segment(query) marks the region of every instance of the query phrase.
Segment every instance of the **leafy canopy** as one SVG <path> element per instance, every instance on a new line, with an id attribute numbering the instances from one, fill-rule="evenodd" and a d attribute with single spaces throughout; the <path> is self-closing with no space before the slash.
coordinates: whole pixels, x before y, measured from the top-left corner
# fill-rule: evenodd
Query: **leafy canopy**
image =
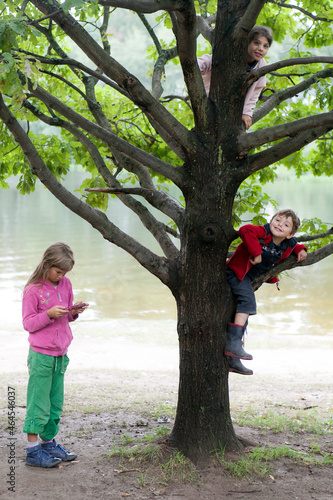
<path id="1" fill-rule="evenodd" d="M 94 117 L 89 109 L 81 72 L 68 65 L 56 65 L 51 59 L 60 55 L 86 62 L 82 55 L 59 27 L 49 19 L 35 23 L 42 16 L 29 1 L 23 13 L 20 1 L 0 1 L 2 16 L 0 23 L 0 89 L 19 121 L 24 123 L 35 146 L 50 171 L 58 178 L 63 179 L 73 164 L 80 165 L 88 174 L 81 187 L 81 193 L 91 205 L 106 210 L 110 197 L 105 194 L 87 193 L 83 190 L 88 187 L 106 187 L 105 183 L 86 148 L 71 132 L 54 121 L 51 126 L 38 120 L 38 113 L 48 115 L 50 111 L 40 101 L 34 110 L 23 105 L 29 95 L 27 78 L 45 88 L 89 120 L 94 121 Z M 302 57 L 318 53 L 331 54 L 332 40 L 333 2 L 327 1 L 302 0 L 293 3 L 293 9 L 275 0 L 266 3 L 259 16 L 257 23 L 271 27 L 274 34 L 274 42 L 267 58 L 268 62 L 290 57 Z M 252 214 L 254 223 L 262 223 L 267 215 L 267 206 L 276 205 L 263 190 L 262 186 L 276 178 L 276 170 L 280 164 L 295 172 L 298 177 L 307 174 L 332 176 L 333 136 L 331 131 L 305 149 L 298 151 L 287 158 L 254 174 L 241 185 L 234 204 L 234 219 L 236 226 L 241 224 L 244 214 Z M 101 82 L 95 88 L 96 100 L 118 136 L 175 166 L 182 162 L 159 137 L 141 110 L 124 96 Z M 333 95 L 331 79 L 318 79 L 315 85 L 296 96 L 283 102 L 253 126 L 253 130 L 283 123 L 332 109 Z M 122 26 L 125 38 L 131 38 L 131 27 L 138 14 L 115 9 L 110 14 L 109 28 L 105 32 L 101 31 L 104 9 L 97 1 L 66 0 L 60 5 L 63 10 L 75 16 L 97 41 L 106 45 L 115 43 L 114 26 Z M 19 178 L 17 187 L 23 195 L 34 190 L 36 180 L 22 151 L 4 125 L 0 121 L 0 140 L 3 154 L 0 164 L 0 188 L 8 187 L 6 180 L 13 175 Z M 153 43 L 143 23 L 139 22 L 142 36 L 146 36 L 146 58 L 142 57 L 130 72 L 152 76 L 154 64 L 162 51 L 174 51 L 176 43 L 169 14 L 159 12 L 146 16 L 152 30 L 159 31 L 159 43 Z M 194 127 L 192 112 L 186 97 L 187 92 L 179 70 L 179 60 L 175 51 L 165 68 L 175 65 L 176 71 L 170 98 L 160 97 L 166 107 L 187 129 Z M 326 67 L 322 63 L 286 68 L 268 76 L 266 96 L 285 88 L 291 83 L 296 84 Z M 197 14 L 213 24 L 217 1 L 195 1 Z M 117 167 L 107 146 L 100 140 L 91 138 L 109 170 L 114 173 Z M 304 221 L 302 229 L 307 232 L 324 231 L 328 229 L 318 220 Z M 200 35 L 198 39 L 198 55 L 211 51 L 210 43 Z M 120 179 L 121 183 L 134 185 L 137 181 L 136 175 L 129 172 Z M 151 172 L 157 183 L 166 181 L 161 175 Z M 37 56 L 50 57 L 50 63 L 41 62 Z M 113 24 L 113 18 L 123 21 Z"/>

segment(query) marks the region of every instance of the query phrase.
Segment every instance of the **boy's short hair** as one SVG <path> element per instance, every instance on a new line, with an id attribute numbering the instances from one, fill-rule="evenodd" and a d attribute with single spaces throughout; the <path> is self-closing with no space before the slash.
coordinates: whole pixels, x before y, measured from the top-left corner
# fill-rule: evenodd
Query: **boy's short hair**
<path id="1" fill-rule="evenodd" d="M 269 42 L 269 46 L 271 46 L 273 42 L 273 33 L 271 29 L 268 27 L 259 25 L 252 27 L 252 28 L 249 34 L 249 44 L 255 37 L 260 36 L 265 36 Z"/>
<path id="2" fill-rule="evenodd" d="M 271 222 L 278 216 L 283 216 L 287 218 L 290 217 L 292 220 L 293 225 L 292 230 L 292 234 L 295 234 L 299 228 L 301 223 L 300 220 L 293 210 L 289 209 L 283 209 L 285 210 L 281 210 L 274 214 L 270 222 Z"/>

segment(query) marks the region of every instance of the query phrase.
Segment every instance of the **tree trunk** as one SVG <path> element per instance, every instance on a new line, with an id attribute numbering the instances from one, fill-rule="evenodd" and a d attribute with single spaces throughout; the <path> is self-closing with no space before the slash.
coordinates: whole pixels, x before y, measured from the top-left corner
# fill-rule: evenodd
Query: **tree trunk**
<path id="1" fill-rule="evenodd" d="M 226 258 L 229 244 L 234 235 L 231 223 L 232 203 L 235 188 L 227 190 L 221 181 L 207 182 L 214 169 L 209 167 L 205 173 L 206 184 L 198 182 L 198 186 L 193 186 L 187 191 L 185 223 L 181 245 L 180 281 L 176 297 L 178 309 L 178 331 L 180 351 L 180 376 L 177 412 L 174 427 L 170 438 L 175 446 L 195 462 L 214 450 L 223 448 L 240 450 L 242 447 L 234 432 L 230 416 L 228 386 L 228 362 L 223 353 L 226 340 L 226 326 L 232 315 L 234 302 L 226 278 Z"/>

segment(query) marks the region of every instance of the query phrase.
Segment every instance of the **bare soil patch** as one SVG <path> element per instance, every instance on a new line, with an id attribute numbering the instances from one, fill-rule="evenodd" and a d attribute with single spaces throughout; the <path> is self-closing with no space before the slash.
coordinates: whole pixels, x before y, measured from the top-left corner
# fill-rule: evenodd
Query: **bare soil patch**
<path id="1" fill-rule="evenodd" d="M 119 338 L 113 346 L 103 343 L 109 341 L 100 339 L 95 355 L 83 339 L 76 342 L 74 360 L 67 373 L 65 407 L 58 439 L 60 443 L 79 454 L 76 461 L 47 470 L 25 466 L 25 436 L 21 432 L 25 411 L 25 395 L 27 374 L 20 365 L 18 373 L 9 361 L 11 353 L 6 350 L 0 358 L 2 369 L 0 376 L 1 397 L 0 408 L 0 498 L 7 500 L 32 498 L 38 500 L 88 500 L 98 498 L 117 500 L 124 498 L 143 500 L 159 497 L 171 500 L 215 500 L 219 499 L 290 500 L 333 500 L 333 465 L 311 465 L 295 462 L 289 458 L 281 457 L 267 464 L 271 469 L 265 479 L 255 475 L 243 477 L 230 476 L 226 468 L 214 462 L 197 467 L 190 463 L 185 469 L 165 473 L 157 463 L 124 460 L 118 456 L 108 456 L 114 447 L 129 449 L 150 436 L 162 434 L 172 429 L 177 399 L 177 346 L 137 346 L 123 342 L 123 353 L 119 347 Z M 237 434 L 248 443 L 249 455 L 256 446 L 275 447 L 287 446 L 301 454 L 314 456 L 320 461 L 325 453 L 331 457 L 333 452 L 333 399 L 331 383 L 333 372 L 329 349 L 316 341 L 316 349 L 309 341 L 306 348 L 295 343 L 287 348 L 271 348 L 267 351 L 254 346 L 255 361 L 251 366 L 255 371 L 254 377 L 242 377 L 235 374 L 230 374 L 230 400 Z M 10 437 L 7 413 L 7 386 L 15 388 L 15 435 Z M 10 443 L 15 444 L 15 491 L 9 490 L 9 465 Z M 121 356 L 129 360 L 129 350 L 133 367 L 121 369 L 118 364 Z M 326 434 L 316 433 L 316 419 L 326 421 Z M 167 461 L 173 450 L 164 444 L 159 444 L 163 458 Z M 116 346 L 118 350 L 113 364 L 106 352 L 115 352 Z M 145 350 L 146 357 L 140 365 L 140 357 L 134 354 Z M 150 355 L 154 360 L 152 367 L 144 369 Z M 293 427 L 283 424 L 285 416 L 293 423 Z M 302 424 L 303 415 L 308 416 L 308 423 Z M 165 356 L 170 356 L 170 363 L 165 362 Z M 256 418 L 260 419 L 261 425 L 257 427 Z M 275 415 L 276 425 L 271 427 Z M 250 415 L 251 425 L 247 423 Z"/>

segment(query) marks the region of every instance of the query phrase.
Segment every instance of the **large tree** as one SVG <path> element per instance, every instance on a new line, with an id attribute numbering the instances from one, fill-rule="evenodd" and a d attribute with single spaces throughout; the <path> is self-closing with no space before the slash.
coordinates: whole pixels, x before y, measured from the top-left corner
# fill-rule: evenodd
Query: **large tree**
<path id="1" fill-rule="evenodd" d="M 261 222 L 265 198 L 260 185 L 274 177 L 274 167 L 282 161 L 300 175 L 309 170 L 317 174 L 331 174 L 331 159 L 333 119 L 331 82 L 333 57 L 325 55 L 332 44 L 331 25 L 333 11 L 331 1 L 297 0 L 289 5 L 283 0 L 198 0 L 67 0 L 63 3 L 52 0 L 1 1 L 0 42 L 1 47 L 0 72 L 0 135 L 2 154 L 0 173 L 1 187 L 6 187 L 6 177 L 20 175 L 18 187 L 23 193 L 32 190 L 37 177 L 58 200 L 97 229 L 105 239 L 125 250 L 169 288 L 177 303 L 180 362 L 179 394 L 176 417 L 170 441 L 194 460 L 220 446 L 242 449 L 231 422 L 228 392 L 228 361 L 223 354 L 226 338 L 226 326 L 234 311 L 234 302 L 226 280 L 226 258 L 243 213 L 252 209 L 256 222 Z M 151 89 L 146 88 L 135 74 L 118 62 L 112 49 L 113 15 L 123 12 L 115 27 L 129 32 L 135 14 L 151 38 Z M 289 42 L 292 57 L 246 73 L 248 34 L 254 24 L 264 24 L 271 27 L 278 42 Z M 161 255 L 144 246 L 116 226 L 102 211 L 111 199 L 116 196 L 137 215 L 159 244 Z M 242 118 L 244 97 L 248 87 L 263 74 L 270 74 L 269 88 L 253 115 L 254 128 L 245 134 Z M 89 174 L 82 187 L 90 190 L 81 200 L 66 188 L 66 174 L 75 163 L 83 166 Z M 163 95 L 163 77 L 166 64 L 172 60 L 180 63 L 184 80 L 167 96 Z M 212 76 L 210 93 L 207 98 L 196 58 L 198 54 L 212 49 Z M 333 246 L 327 238 L 328 231 L 325 236 L 301 265 L 309 265 L 331 254 Z M 182 191 L 183 201 L 177 201 L 159 186 L 161 180 L 172 182 Z M 174 35 L 168 43 L 158 38 L 154 29 L 156 16 Z M 274 273 L 297 266 L 295 258 L 290 256 Z M 269 275 L 260 277 L 253 285 L 256 289 Z M 146 58 L 142 53 L 141 67 L 147 67 Z M 299 151 L 312 143 L 305 156 Z M 157 212 L 164 214 L 161 222 Z"/>

